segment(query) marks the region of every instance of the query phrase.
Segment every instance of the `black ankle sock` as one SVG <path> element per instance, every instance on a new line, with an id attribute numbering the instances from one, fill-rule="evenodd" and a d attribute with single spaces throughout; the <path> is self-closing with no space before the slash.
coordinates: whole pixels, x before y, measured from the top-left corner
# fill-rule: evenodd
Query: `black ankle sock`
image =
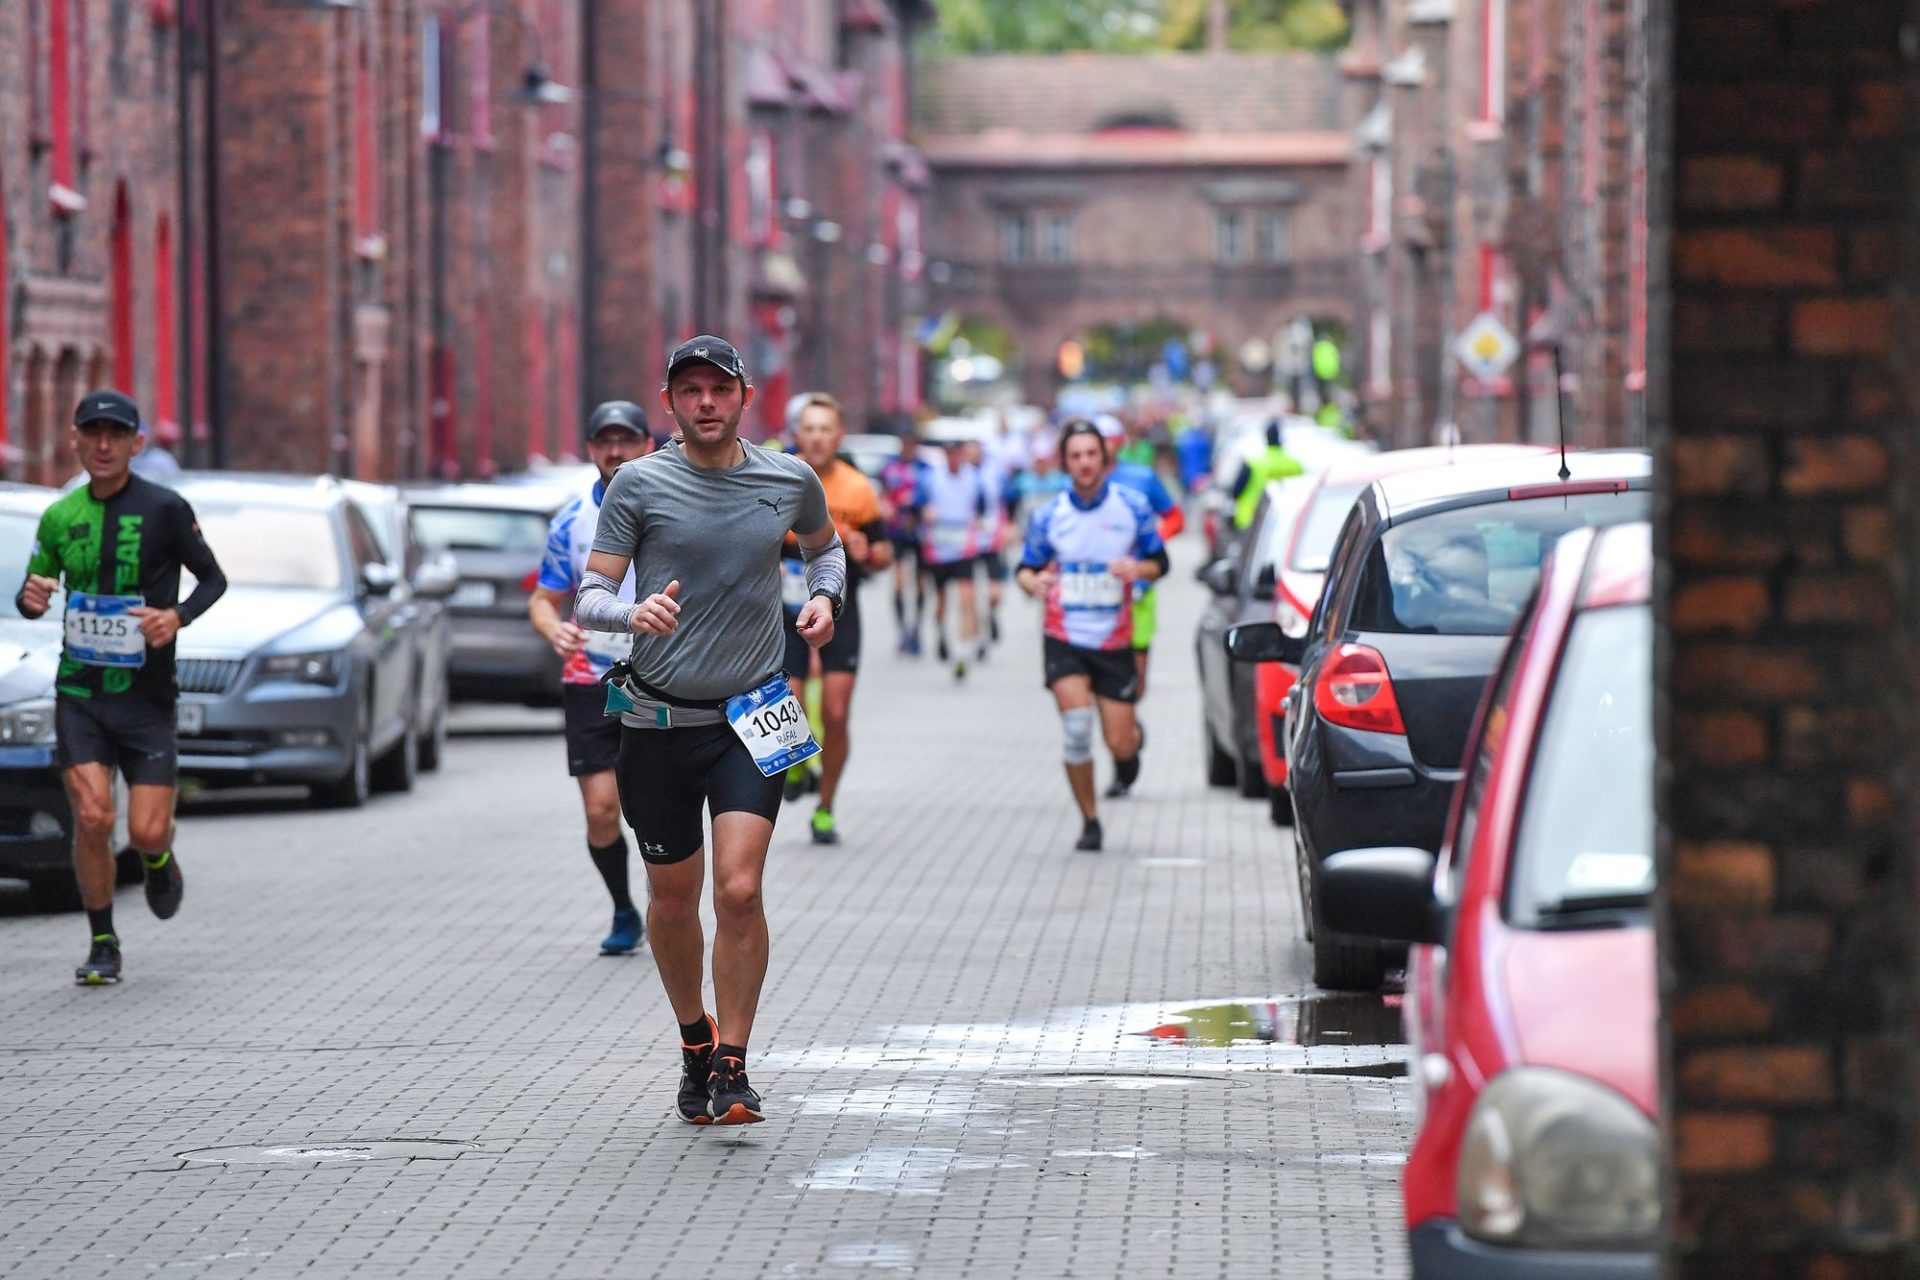
<path id="1" fill-rule="evenodd" d="M 91 934 L 95 936 L 114 934 L 112 904 L 99 910 L 89 908 L 86 912 Z"/>
<path id="2" fill-rule="evenodd" d="M 727 1058 L 732 1058 L 744 1063 L 746 1051 L 745 1047 L 726 1044 L 719 1044 L 716 1049 L 714 1055 L 716 1059 Z"/>
<path id="3" fill-rule="evenodd" d="M 700 1046 L 712 1043 L 713 1029 L 708 1020 L 703 1016 L 698 1022 L 680 1024 L 682 1042 L 687 1045 Z"/>
<path id="4" fill-rule="evenodd" d="M 1140 773 L 1141 765 L 1140 759 L 1138 755 L 1128 759 L 1115 759 L 1114 763 L 1117 778 L 1125 785 L 1131 787 L 1137 780 Z"/>
<path id="5" fill-rule="evenodd" d="M 628 847 L 623 834 L 612 843 L 601 847 L 589 846 L 590 856 L 612 897 L 616 910 L 630 910 L 635 907 L 630 895 L 628 869 Z"/>

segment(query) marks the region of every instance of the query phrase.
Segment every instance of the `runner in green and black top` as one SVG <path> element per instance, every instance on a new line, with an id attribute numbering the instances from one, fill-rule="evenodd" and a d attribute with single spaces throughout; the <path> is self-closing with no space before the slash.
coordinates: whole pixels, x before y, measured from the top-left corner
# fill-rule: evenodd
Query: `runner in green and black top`
<path id="1" fill-rule="evenodd" d="M 65 638 L 56 679 L 56 754 L 73 812 L 75 870 L 92 937 L 91 953 L 75 976 L 84 985 L 119 981 L 120 951 L 112 920 L 115 808 L 112 772 L 118 767 L 129 784 L 129 835 L 144 861 L 147 903 L 164 920 L 179 910 L 184 882 L 171 846 L 176 778 L 174 639 L 179 629 L 207 610 L 227 586 L 188 503 L 175 492 L 131 473 L 131 461 L 141 448 L 137 407 L 118 391 L 97 391 L 82 399 L 70 439 L 89 482 L 55 501 L 43 515 L 16 606 L 26 619 L 44 616 L 57 589 L 66 588 Z M 179 601 L 182 568 L 198 580 L 190 597 Z"/>

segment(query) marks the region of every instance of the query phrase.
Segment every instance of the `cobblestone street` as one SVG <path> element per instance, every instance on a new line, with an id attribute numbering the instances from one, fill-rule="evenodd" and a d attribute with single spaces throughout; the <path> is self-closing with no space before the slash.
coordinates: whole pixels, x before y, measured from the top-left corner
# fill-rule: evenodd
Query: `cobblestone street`
<path id="1" fill-rule="evenodd" d="M 746 1129 L 691 1130 L 667 1118 L 680 1058 L 650 957 L 598 957 L 606 916 L 552 712 L 464 708 L 444 770 L 354 813 L 308 812 L 299 800 L 225 799 L 188 806 L 178 845 L 190 886 L 182 915 L 163 926 L 131 889 L 117 903 L 129 976 L 120 988 L 74 989 L 68 975 L 85 950 L 82 918 L 0 905 L 0 1272 L 10 1276 L 265 1275 L 1106 1277 L 1168 1275 L 1371 1279 L 1405 1272 L 1397 1181 L 1410 1128 L 1395 1014 L 1375 1001 L 1317 999 L 1306 978 L 1290 852 L 1263 805 L 1204 787 L 1191 636 L 1201 601 L 1193 544 L 1177 546 L 1145 720 L 1153 733 L 1135 797 L 1105 804 L 1106 853 L 1073 853 L 1078 824 L 1059 769 L 1059 725 L 1040 684 L 1037 609 L 1015 595 L 1006 605 L 1007 642 L 961 687 L 935 662 L 898 660 L 883 587 L 866 589 L 867 647 L 852 765 L 838 808 L 844 846 L 809 846 L 803 801 L 782 816 L 767 877 L 774 955 L 750 1064 L 771 1122 Z"/>

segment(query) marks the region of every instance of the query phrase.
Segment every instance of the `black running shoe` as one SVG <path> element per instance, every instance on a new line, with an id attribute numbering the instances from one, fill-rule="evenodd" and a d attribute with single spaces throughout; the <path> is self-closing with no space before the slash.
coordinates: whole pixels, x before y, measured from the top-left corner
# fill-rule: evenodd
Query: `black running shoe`
<path id="1" fill-rule="evenodd" d="M 708 1111 L 710 1098 L 708 1084 L 712 1069 L 714 1051 L 717 1046 L 717 1027 L 709 1015 L 707 1019 L 711 1037 L 706 1044 L 692 1046 L 682 1043 L 683 1073 L 677 1096 L 676 1113 L 685 1124 L 706 1125 L 712 1121 Z"/>
<path id="2" fill-rule="evenodd" d="M 98 985 L 117 984 L 121 979 L 121 956 L 116 936 L 111 934 L 101 934 L 92 936 L 92 945 L 86 962 L 75 969 L 75 981 L 81 985 Z"/>
<path id="3" fill-rule="evenodd" d="M 708 1111 L 713 1123 L 719 1125 L 733 1125 L 757 1123 L 763 1120 L 760 1097 L 749 1084 L 743 1062 L 737 1057 L 714 1058 L 712 1073 L 708 1081 L 709 1106 Z"/>
<path id="4" fill-rule="evenodd" d="M 183 899 L 184 881 L 176 855 L 169 849 L 156 860 L 148 860 L 143 853 L 144 885 L 146 899 L 154 915 L 163 920 L 171 918 L 178 911 Z"/>
<path id="5" fill-rule="evenodd" d="M 1107 798 L 1121 798 L 1130 794 L 1131 787 L 1139 778 L 1141 763 L 1138 755 L 1130 759 L 1115 759 L 1115 775 L 1105 793 Z"/>
<path id="6" fill-rule="evenodd" d="M 1075 846 L 1076 851 L 1101 851 L 1103 843 L 1103 832 L 1099 819 L 1085 819 L 1083 830 Z"/>

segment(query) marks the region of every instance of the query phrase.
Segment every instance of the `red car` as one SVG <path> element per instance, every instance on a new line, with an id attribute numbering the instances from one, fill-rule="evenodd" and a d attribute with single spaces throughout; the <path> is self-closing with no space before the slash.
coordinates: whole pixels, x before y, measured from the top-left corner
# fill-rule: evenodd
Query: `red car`
<path id="1" fill-rule="evenodd" d="M 1654 883 L 1651 558 L 1649 526 L 1630 524 L 1570 534 L 1558 543 L 1483 699 L 1440 852 L 1375 848 L 1333 855 L 1323 870 L 1321 910 L 1333 928 L 1413 943 L 1405 1008 L 1421 1122 L 1404 1174 L 1404 1206 L 1416 1279 L 1547 1280 L 1653 1277 L 1659 1222 L 1655 945 L 1649 913 Z"/>
<path id="2" fill-rule="evenodd" d="M 1374 481 L 1407 471 L 1544 451 L 1544 446 L 1491 444 L 1407 449 L 1362 457 L 1336 464 L 1312 477 L 1313 489 L 1307 497 L 1278 566 L 1273 618 L 1288 636 L 1304 636 L 1325 580 L 1330 556 L 1354 500 Z M 1291 822 L 1291 808 L 1286 789 L 1284 708 L 1286 696 L 1299 674 L 1295 668 L 1278 662 L 1257 664 L 1254 673 L 1254 718 L 1273 822 L 1284 826 Z"/>

